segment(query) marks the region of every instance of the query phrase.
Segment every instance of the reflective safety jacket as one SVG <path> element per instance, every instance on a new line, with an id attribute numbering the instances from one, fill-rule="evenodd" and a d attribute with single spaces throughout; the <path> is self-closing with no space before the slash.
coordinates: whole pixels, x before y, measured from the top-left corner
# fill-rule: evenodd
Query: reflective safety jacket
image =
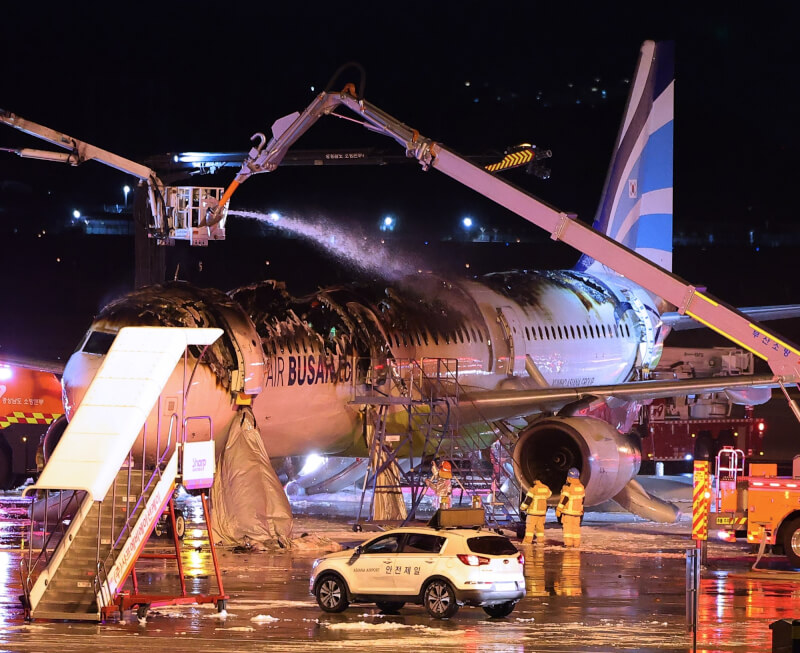
<path id="1" fill-rule="evenodd" d="M 568 478 L 566 484 L 562 487 L 559 508 L 562 514 L 577 516 L 583 515 L 583 510 L 585 494 L 585 489 L 579 479 L 575 478 Z"/>
<path id="2" fill-rule="evenodd" d="M 426 485 L 433 490 L 438 497 L 442 498 L 451 496 L 452 492 L 452 484 L 451 479 L 446 479 L 438 476 L 433 479 L 425 479 Z"/>
<path id="3" fill-rule="evenodd" d="M 548 486 L 537 480 L 534 485 L 530 487 L 522 504 L 522 508 L 528 515 L 541 516 L 546 514 L 547 508 L 547 499 L 553 494 Z"/>

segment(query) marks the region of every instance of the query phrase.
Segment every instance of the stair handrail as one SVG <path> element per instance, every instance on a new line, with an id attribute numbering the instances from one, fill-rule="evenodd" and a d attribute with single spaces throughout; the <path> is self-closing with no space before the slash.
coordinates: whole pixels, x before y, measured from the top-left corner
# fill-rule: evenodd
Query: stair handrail
<path id="1" fill-rule="evenodd" d="M 61 537 L 60 542 L 53 547 L 54 553 L 59 546 L 66 546 L 64 536 L 68 528 L 64 523 L 64 519 L 59 519 L 56 528 L 47 535 L 50 489 L 45 489 L 45 496 L 42 547 L 34 561 L 33 556 L 34 527 L 35 523 L 34 517 L 35 495 L 31 495 L 29 539 L 29 547 L 27 559 L 27 582 L 29 586 L 25 593 L 28 600 L 33 583 L 33 577 L 43 560 L 45 565 L 49 563 L 50 557 L 48 553 L 49 544 L 57 534 Z M 63 504 L 62 491 L 59 491 L 59 506 L 58 515 L 62 516 L 68 513 L 70 506 L 74 501 L 76 508 L 80 505 L 77 498 L 82 491 L 84 497 L 90 493 L 90 489 L 77 489 L 72 491 L 72 496 L 67 500 L 66 505 Z M 23 498 L 27 493 L 28 487 L 22 493 Z"/>
<path id="2" fill-rule="evenodd" d="M 103 560 L 98 560 L 94 580 L 94 594 L 99 597 L 100 601 L 103 605 L 97 607 L 103 607 L 110 604 L 113 598 L 108 579 L 106 568 Z"/>
<path id="3" fill-rule="evenodd" d="M 143 499 L 155 481 L 156 477 L 160 478 L 169 452 L 172 439 L 172 431 L 173 423 L 177 423 L 179 416 L 175 413 L 171 413 L 170 418 L 167 442 L 163 452 L 155 461 L 154 468 L 146 483 L 144 481 L 144 475 L 143 473 L 142 490 L 133 508 L 128 510 L 126 521 L 117 537 L 112 539 L 112 543 L 108 554 L 105 559 L 106 561 L 111 554 L 123 540 L 125 533 L 132 528 L 132 522 L 142 504 Z M 157 435 L 157 443 L 160 442 L 160 432 Z M 157 444 L 157 451 L 159 451 L 159 445 Z"/>

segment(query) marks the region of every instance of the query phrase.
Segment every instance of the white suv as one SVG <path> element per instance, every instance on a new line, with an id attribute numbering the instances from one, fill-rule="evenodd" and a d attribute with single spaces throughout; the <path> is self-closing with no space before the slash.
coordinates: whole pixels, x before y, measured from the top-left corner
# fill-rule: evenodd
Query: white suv
<path id="1" fill-rule="evenodd" d="M 504 617 L 511 613 L 515 605 L 525 594 L 524 557 L 506 537 L 484 529 L 436 529 L 428 527 L 405 527 L 384 532 L 366 541 L 355 549 L 336 552 L 314 561 L 310 582 L 310 592 L 315 596 L 320 607 L 327 612 L 342 612 L 353 602 L 375 602 L 383 612 L 396 612 L 408 602 L 422 604 L 433 618 L 451 618 L 461 605 L 481 606 L 490 617 Z"/>

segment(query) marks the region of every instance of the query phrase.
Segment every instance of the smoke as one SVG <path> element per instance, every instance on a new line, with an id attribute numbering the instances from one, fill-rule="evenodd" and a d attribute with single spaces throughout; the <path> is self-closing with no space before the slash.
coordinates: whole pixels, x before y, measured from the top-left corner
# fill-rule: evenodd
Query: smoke
<path id="1" fill-rule="evenodd" d="M 229 210 L 228 215 L 258 220 L 266 226 L 305 238 L 343 262 L 364 272 L 378 275 L 393 281 L 417 272 L 423 268 L 421 261 L 410 255 L 398 250 L 396 243 L 391 243 L 373 235 L 369 236 L 359 227 L 350 226 L 344 227 L 325 218 L 317 218 L 313 223 L 283 214 L 236 210 Z"/>

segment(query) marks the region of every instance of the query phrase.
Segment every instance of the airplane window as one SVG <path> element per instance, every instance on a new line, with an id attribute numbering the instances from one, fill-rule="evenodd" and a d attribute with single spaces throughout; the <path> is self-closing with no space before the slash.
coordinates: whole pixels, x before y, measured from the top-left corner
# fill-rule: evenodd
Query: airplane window
<path id="1" fill-rule="evenodd" d="M 525 333 L 527 341 L 528 340 L 530 340 L 530 335 L 528 327 L 526 325 L 525 329 Z"/>
<path id="2" fill-rule="evenodd" d="M 464 332 L 463 332 L 461 327 L 458 327 L 456 331 L 460 343 L 463 344 L 464 342 Z"/>
<path id="3" fill-rule="evenodd" d="M 615 323 L 614 328 L 614 336 L 618 338 L 619 337 L 619 333 L 617 325 Z"/>
<path id="4" fill-rule="evenodd" d="M 426 346 L 430 345 L 429 344 L 428 336 L 428 332 L 425 330 L 423 330 L 422 333 L 422 337 Z"/>
<path id="5" fill-rule="evenodd" d="M 561 327 L 559 324 L 557 327 L 558 337 L 558 339 L 563 339 L 563 337 L 564 337 L 562 333 Z"/>
<path id="6" fill-rule="evenodd" d="M 585 339 L 588 339 L 590 337 L 586 325 L 583 325 L 582 327 L 583 331 L 583 335 Z"/>
<path id="7" fill-rule="evenodd" d="M 105 355 L 109 350 L 117 334 L 98 331 L 93 331 L 86 341 L 82 349 L 84 353 L 100 355 Z"/>
<path id="8" fill-rule="evenodd" d="M 403 346 L 408 347 L 408 343 L 405 332 L 402 333 L 402 338 Z"/>
<path id="9" fill-rule="evenodd" d="M 475 328 L 476 327 L 472 327 L 472 336 L 475 342 L 481 341 L 480 340 L 480 338 L 478 338 Z"/>
<path id="10" fill-rule="evenodd" d="M 629 325 L 625 325 L 626 334 L 629 338 L 630 336 L 630 330 Z"/>
<path id="11" fill-rule="evenodd" d="M 548 341 L 549 340 L 551 339 L 549 326 L 545 325 L 547 326 L 544 326 L 544 331 L 545 337 Z"/>
<path id="12" fill-rule="evenodd" d="M 571 335 L 571 336 L 574 340 L 576 337 L 575 331 L 573 326 L 571 325 L 570 324 L 569 328 Z"/>
<path id="13" fill-rule="evenodd" d="M 544 338 L 542 330 L 542 328 L 539 324 L 537 327 L 539 338 L 539 340 L 543 340 Z"/>

